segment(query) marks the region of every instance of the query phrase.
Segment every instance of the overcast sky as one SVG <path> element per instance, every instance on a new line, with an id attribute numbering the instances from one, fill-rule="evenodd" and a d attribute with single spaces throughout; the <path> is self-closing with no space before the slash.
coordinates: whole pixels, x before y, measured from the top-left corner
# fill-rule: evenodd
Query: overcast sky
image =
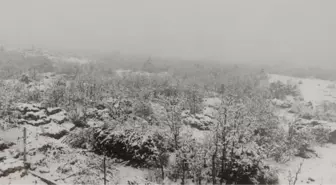
<path id="1" fill-rule="evenodd" d="M 187 58 L 201 58 L 225 60 L 261 61 L 324 62 L 333 62 L 336 58 L 336 1 L 332 0 L 117 0 L 0 0 L 0 42 L 21 47 L 45 47 L 51 49 L 86 49 L 104 51 L 118 51 L 132 53 L 141 53 L 159 56 L 173 56 Z"/>

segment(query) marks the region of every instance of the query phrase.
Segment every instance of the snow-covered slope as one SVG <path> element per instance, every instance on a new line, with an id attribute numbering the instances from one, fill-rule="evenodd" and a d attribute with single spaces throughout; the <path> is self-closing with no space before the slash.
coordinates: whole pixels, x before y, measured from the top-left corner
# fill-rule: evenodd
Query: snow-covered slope
<path id="1" fill-rule="evenodd" d="M 2 48 L 4 51 L 21 53 L 24 57 L 34 56 L 34 57 L 38 56 L 45 57 L 54 62 L 67 62 L 82 63 L 86 63 L 90 62 L 90 60 L 82 57 L 68 55 L 61 53 L 57 53 L 46 50 L 38 49 L 32 48 L 34 49 L 28 49 L 10 48 L 2 46 Z"/>
<path id="2" fill-rule="evenodd" d="M 298 84 L 300 90 L 304 99 L 304 101 L 308 102 L 310 101 L 315 104 L 319 104 L 323 102 L 324 101 L 329 101 L 333 102 L 336 101 L 336 86 L 335 82 L 326 80 L 323 80 L 311 78 L 301 78 L 272 74 L 269 75 L 270 79 L 270 82 L 280 81 L 284 83 L 288 83 L 286 82 Z"/>
<path id="3" fill-rule="evenodd" d="M 336 159 L 334 156 L 336 149 L 336 144 L 328 144 L 324 146 L 319 146 L 313 147 L 318 157 L 313 157 L 304 160 L 301 171 L 298 176 L 297 184 L 336 184 L 336 178 L 334 174 L 336 174 Z M 335 82 L 326 80 L 322 80 L 313 78 L 300 78 L 281 75 L 270 74 L 269 76 L 270 82 L 275 82 L 279 80 L 284 83 L 290 83 L 297 84 L 305 102 L 311 102 L 315 105 L 319 105 L 325 101 L 332 102 L 336 102 L 336 93 Z M 280 169 L 279 174 L 279 184 L 288 184 L 288 176 L 290 172 L 294 177 L 303 159 L 300 157 L 295 157 L 294 159 L 285 164 L 274 163 L 272 164 Z M 333 130 L 335 130 L 335 123 L 331 121 L 320 121 L 324 126 L 329 127 Z M 293 116 L 296 114 L 289 114 L 287 110 L 283 109 L 278 112 L 285 115 L 282 116 Z M 287 121 L 291 119 L 287 119 Z"/>

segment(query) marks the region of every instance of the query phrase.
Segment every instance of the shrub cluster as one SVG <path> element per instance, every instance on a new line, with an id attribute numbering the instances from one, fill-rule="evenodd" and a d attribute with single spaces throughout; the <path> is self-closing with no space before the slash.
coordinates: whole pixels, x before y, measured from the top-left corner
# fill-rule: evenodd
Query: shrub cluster
<path id="1" fill-rule="evenodd" d="M 272 96 L 272 98 L 280 99 L 284 99 L 286 96 L 290 95 L 295 97 L 299 95 L 299 93 L 297 85 L 287 84 L 285 84 L 279 81 L 275 82 L 270 83 L 270 85 L 269 89 Z"/>

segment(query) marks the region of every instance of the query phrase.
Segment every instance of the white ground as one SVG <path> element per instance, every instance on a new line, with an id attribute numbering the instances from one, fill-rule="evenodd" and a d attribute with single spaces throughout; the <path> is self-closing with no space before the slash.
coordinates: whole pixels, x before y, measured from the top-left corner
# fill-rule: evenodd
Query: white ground
<path id="1" fill-rule="evenodd" d="M 335 87 L 331 88 L 331 87 L 336 85 L 336 83 L 332 81 L 323 80 L 310 78 L 311 79 L 305 78 L 300 78 L 285 76 L 272 74 L 271 76 L 270 74 L 270 82 L 278 81 L 278 80 L 285 83 L 289 82 L 298 84 L 301 80 L 302 84 L 299 85 L 299 88 L 305 101 L 310 101 L 313 103 L 319 103 L 323 101 L 336 101 L 336 89 Z"/>
<path id="2" fill-rule="evenodd" d="M 328 144 L 327 146 L 319 147 L 314 148 L 320 157 L 316 158 L 306 159 L 303 164 L 301 172 L 298 179 L 297 184 L 336 184 L 336 145 Z M 270 82 L 279 80 L 285 83 L 289 82 L 294 83 L 303 82 L 299 86 L 299 88 L 305 101 L 310 101 L 315 105 L 320 103 L 323 101 L 329 101 L 333 102 L 336 101 L 336 93 L 335 82 L 323 80 L 315 79 L 307 79 L 290 77 L 286 76 L 276 75 L 270 75 Z M 302 161 L 302 158 L 294 158 L 290 163 L 283 165 L 273 164 L 281 169 L 279 174 L 280 178 L 280 184 L 288 184 L 288 174 L 290 169 L 294 175 L 297 170 L 299 165 Z M 309 180 L 310 177 L 313 180 Z"/>
<path id="3" fill-rule="evenodd" d="M 304 160 L 301 173 L 299 174 L 297 184 L 336 184 L 336 160 L 335 156 L 336 150 L 336 145 L 330 144 L 322 147 L 317 147 L 315 148 L 319 156 L 318 158 L 306 159 Z M 299 166 L 302 161 L 302 158 L 296 158 L 287 165 L 283 165 L 279 176 L 280 178 L 280 184 L 288 184 L 288 177 L 289 171 L 292 171 L 293 176 L 296 173 Z M 313 178 L 314 182 L 308 180 Z"/>

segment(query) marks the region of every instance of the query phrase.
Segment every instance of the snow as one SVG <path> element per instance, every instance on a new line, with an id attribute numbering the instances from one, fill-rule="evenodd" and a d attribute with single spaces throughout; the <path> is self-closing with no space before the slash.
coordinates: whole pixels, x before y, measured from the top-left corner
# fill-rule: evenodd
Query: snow
<path id="1" fill-rule="evenodd" d="M 36 171 L 42 172 L 54 180 L 65 177 L 77 172 L 80 173 L 87 169 L 86 175 L 78 176 L 68 179 L 58 181 L 58 183 L 74 183 L 75 180 L 88 178 L 95 179 L 96 182 L 102 183 L 101 178 L 101 173 L 99 167 L 102 164 L 97 155 L 84 153 L 82 151 L 73 149 L 55 139 L 40 134 L 46 132 L 52 134 L 56 134 L 64 130 L 67 131 L 75 127 L 71 122 L 65 122 L 67 113 L 63 110 L 47 117 L 55 121 L 42 126 L 25 125 L 28 137 L 27 141 L 28 161 L 37 166 Z M 327 146 L 315 148 L 320 157 L 316 158 L 306 159 L 303 165 L 302 171 L 299 175 L 299 179 L 298 184 L 306 184 L 309 178 L 314 179 L 314 184 L 336 184 L 336 159 L 333 154 L 336 153 L 336 145 L 329 144 Z M 307 79 L 291 77 L 279 75 L 270 75 L 271 82 L 279 80 L 285 83 L 289 82 L 298 84 L 300 90 L 305 101 L 310 101 L 318 105 L 324 101 L 336 101 L 336 89 L 333 82 L 329 81 L 314 79 Z M 0 153 L 0 156 L 6 157 L 0 165 L 0 174 L 7 169 L 15 167 L 22 168 L 23 164 L 20 154 L 23 150 L 22 132 L 22 128 L 14 128 L 4 131 L 0 131 L 1 138 L 5 141 L 14 142 L 16 145 Z M 115 183 L 126 184 L 131 181 L 145 182 L 143 178 L 148 175 L 146 170 L 123 166 L 118 166 L 113 163 L 113 174 L 108 178 L 113 178 Z M 222 101 L 217 98 L 209 98 L 204 101 L 205 108 L 202 114 L 197 114 L 195 117 L 185 112 L 182 113 L 184 118 L 191 123 L 196 124 L 205 125 L 213 121 L 212 119 L 216 114 L 216 110 Z M 5 178 L 0 178 L 0 184 L 45 184 L 37 178 L 29 174 L 21 178 L 21 172 L 18 171 Z M 302 159 L 300 158 L 295 158 L 287 164 L 271 164 L 281 169 L 279 170 L 280 184 L 288 184 L 288 170 L 292 170 L 294 174 Z M 199 141 L 204 141 L 208 135 L 209 131 L 203 131 L 188 126 L 184 126 L 182 134 L 190 134 Z M 40 118 L 44 117 L 39 105 L 21 104 L 20 109 L 32 110 L 29 114 Z M 286 120 L 295 120 L 295 114 L 288 113 L 287 110 L 281 109 L 277 113 Z M 166 113 L 160 104 L 152 104 L 156 114 L 160 117 L 165 117 Z M 336 131 L 336 127 L 333 122 L 319 121 L 321 124 L 326 125 Z M 103 122 L 92 122 L 92 124 L 102 125 Z M 44 151 L 39 151 L 45 147 L 49 148 Z M 39 119 L 30 123 L 39 123 Z M 13 155 L 20 155 L 15 159 Z M 143 139 L 147 139 L 146 134 Z M 110 139 L 108 135 L 105 139 Z M 39 164 L 41 160 L 43 165 Z M 97 163 L 96 166 L 91 163 Z M 136 145 L 136 141 L 132 144 Z M 92 177 L 89 177 L 89 172 Z M 64 122 L 60 124 L 57 123 Z"/>
<path id="2" fill-rule="evenodd" d="M 23 161 L 11 158 L 10 159 L 6 159 L 6 160 L 2 162 L 2 165 L 0 165 L 0 175 L 1 177 L 1 172 L 3 172 L 9 169 L 18 168 L 23 168 L 24 166 Z"/>
<path id="3" fill-rule="evenodd" d="M 314 148 L 320 157 L 305 159 L 303 164 L 301 173 L 299 174 L 297 184 L 336 184 L 336 158 L 333 156 L 336 152 L 336 145 L 332 144 L 329 144 L 325 146 L 319 146 Z M 297 84 L 305 102 L 312 102 L 313 105 L 318 105 L 326 101 L 335 102 L 336 98 L 336 89 L 333 81 L 315 79 L 313 78 L 300 78 L 278 75 L 270 74 L 270 82 L 275 82 L 279 80 L 284 83 L 288 83 L 286 82 Z M 294 176 L 299 166 L 302 161 L 302 158 L 296 157 L 291 161 L 285 164 L 281 164 L 271 163 L 271 165 L 276 167 L 280 169 L 279 174 L 280 184 L 288 184 L 288 175 L 290 170 Z M 278 110 L 278 114 L 286 120 L 289 121 L 293 121 L 295 118 L 295 114 L 290 114 L 284 109 Z M 318 120 L 319 123 L 334 130 L 336 129 L 336 124 L 332 122 L 326 121 L 322 121 Z M 308 179 L 314 179 L 312 181 Z"/>
<path id="4" fill-rule="evenodd" d="M 324 147 L 316 147 L 315 149 L 320 156 L 317 158 L 305 159 L 303 163 L 302 170 L 298 177 L 298 184 L 307 184 L 309 177 L 316 181 L 310 184 L 335 184 L 336 180 L 336 158 L 333 156 L 336 152 L 336 145 L 331 144 Z M 281 173 L 279 173 L 280 184 L 288 184 L 288 174 L 290 170 L 294 174 L 295 174 L 299 166 L 302 161 L 302 158 L 296 158 L 287 165 L 282 166 Z"/>
<path id="5" fill-rule="evenodd" d="M 204 100 L 204 105 L 210 107 L 215 108 L 215 109 L 220 107 L 221 103 L 221 99 L 217 98 L 208 98 Z"/>
<path id="6" fill-rule="evenodd" d="M 308 102 L 310 101 L 315 104 L 319 104 L 323 102 L 324 101 L 328 101 L 335 102 L 336 100 L 336 88 L 332 88 L 333 86 L 331 85 L 335 84 L 335 82 L 326 80 L 315 79 L 311 78 L 302 78 L 292 77 L 280 75 L 271 74 L 270 76 L 269 74 L 270 80 L 270 82 L 275 82 L 279 80 L 280 81 L 284 83 L 288 83 L 286 82 L 298 84 L 299 89 L 301 91 L 304 101 Z M 303 84 L 299 84 L 300 80 Z"/>
<path id="7" fill-rule="evenodd" d="M 32 184 L 46 184 L 38 178 L 33 176 L 34 175 L 29 174 L 23 177 L 21 177 L 21 173 L 19 172 L 15 172 L 17 173 L 13 173 L 10 178 L 0 178 L 0 184 L 3 185 L 11 184 L 12 185 Z"/>

